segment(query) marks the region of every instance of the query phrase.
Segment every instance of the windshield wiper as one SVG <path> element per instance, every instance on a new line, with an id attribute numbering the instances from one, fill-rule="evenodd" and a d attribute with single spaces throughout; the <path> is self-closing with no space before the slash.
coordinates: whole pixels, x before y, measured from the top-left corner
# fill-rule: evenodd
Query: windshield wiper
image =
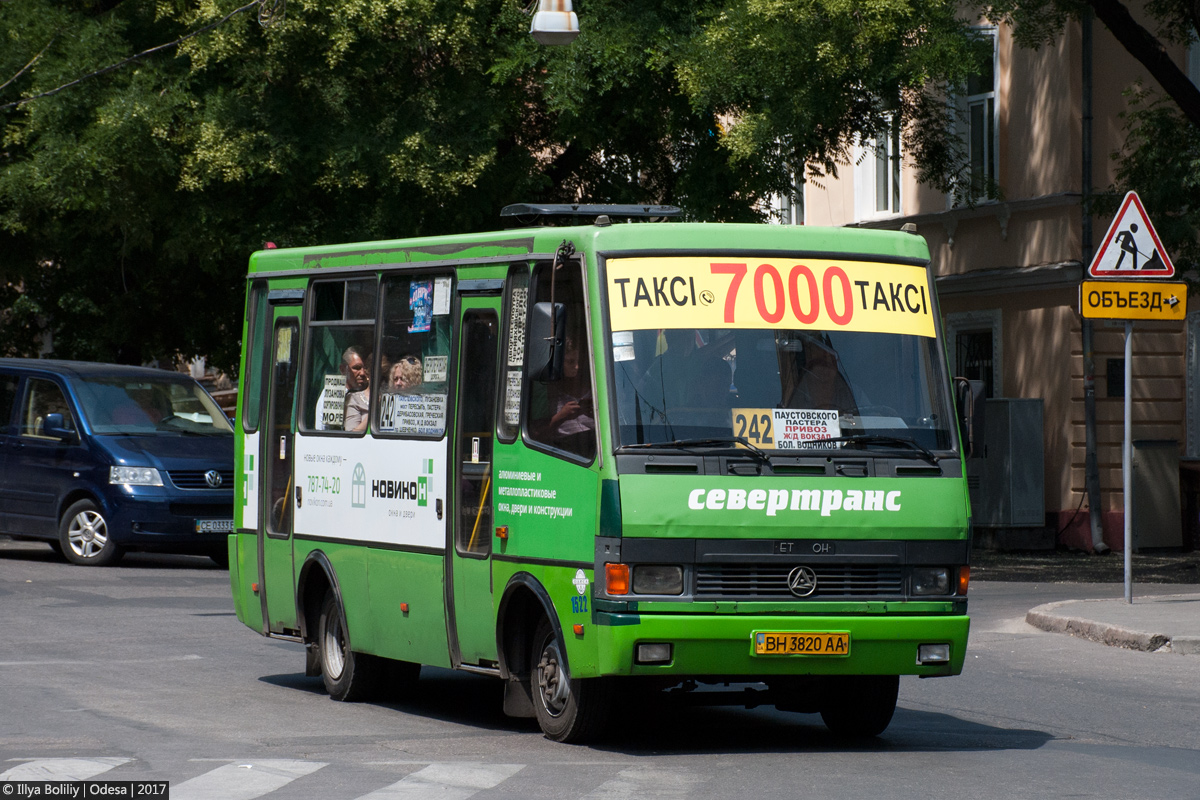
<path id="1" fill-rule="evenodd" d="M 910 437 L 902 437 L 874 434 L 858 434 L 833 437 L 805 441 L 805 445 L 842 443 L 859 444 L 898 445 L 917 452 L 926 460 L 933 465 L 937 465 L 939 460 L 937 455 Z"/>
<path id="2" fill-rule="evenodd" d="M 767 453 L 744 437 L 729 436 L 731 437 L 716 437 L 672 440 L 663 442 L 649 442 L 626 445 L 622 449 L 642 449 L 659 447 L 672 448 L 679 448 L 713 446 L 740 444 L 757 457 L 764 463 L 770 463 L 770 458 Z"/>

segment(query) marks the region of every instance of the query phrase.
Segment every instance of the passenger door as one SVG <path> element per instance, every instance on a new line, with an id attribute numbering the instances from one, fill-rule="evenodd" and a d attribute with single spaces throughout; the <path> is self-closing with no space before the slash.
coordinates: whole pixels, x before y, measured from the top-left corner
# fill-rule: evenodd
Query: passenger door
<path id="1" fill-rule="evenodd" d="M 87 453 L 78 436 L 66 441 L 46 435 L 44 427 L 45 417 L 52 413 L 62 414 L 65 428 L 77 431 L 76 417 L 60 384 L 48 377 L 29 377 L 25 380 L 17 423 L 17 433 L 7 457 L 9 502 L 5 503 L 11 530 L 16 533 L 46 538 L 56 536 L 58 527 L 58 500 L 64 496 L 66 489 L 80 474 L 94 467 L 86 459 Z"/>
<path id="2" fill-rule="evenodd" d="M 494 444 L 500 297 L 464 297 L 462 301 L 458 367 L 455 436 L 454 498 L 451 531 L 449 580 L 452 586 L 451 627 L 455 637 L 451 648 L 458 653 L 453 662 L 473 665 L 496 660 L 495 610 L 492 585 L 493 487 L 492 457 Z"/>
<path id="3" fill-rule="evenodd" d="M 263 385 L 267 395 L 265 407 L 266 420 L 260 435 L 260 515 L 258 529 L 259 553 L 259 589 L 262 608 L 264 633 L 297 628 L 293 554 L 294 479 L 293 456 L 295 441 L 295 399 L 299 368 L 299 307 L 276 307 L 267 381 Z"/>

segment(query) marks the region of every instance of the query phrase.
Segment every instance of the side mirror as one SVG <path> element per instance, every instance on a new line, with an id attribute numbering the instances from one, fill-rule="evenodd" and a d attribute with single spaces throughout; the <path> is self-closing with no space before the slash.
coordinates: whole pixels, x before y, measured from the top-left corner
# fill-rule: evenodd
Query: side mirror
<path id="1" fill-rule="evenodd" d="M 560 380 L 563 374 L 566 322 L 566 309 L 563 303 L 555 303 L 552 310 L 550 302 L 538 302 L 533 305 L 529 331 L 529 374 L 534 380 L 545 381 Z"/>
<path id="2" fill-rule="evenodd" d="M 72 429 L 65 427 L 64 416 L 60 413 L 51 413 L 44 416 L 42 430 L 45 435 L 51 437 L 64 441 L 71 441 L 75 439 L 75 433 Z"/>
<path id="3" fill-rule="evenodd" d="M 957 376 L 954 380 L 956 409 L 962 438 L 963 457 L 967 458 L 982 454 L 984 438 L 985 414 L 985 385 L 983 381 L 971 380 Z"/>

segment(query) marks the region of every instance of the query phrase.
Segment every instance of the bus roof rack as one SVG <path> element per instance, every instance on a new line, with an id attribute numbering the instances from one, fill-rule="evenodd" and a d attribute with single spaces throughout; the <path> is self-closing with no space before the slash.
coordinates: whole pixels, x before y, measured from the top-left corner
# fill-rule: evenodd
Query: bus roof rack
<path id="1" fill-rule="evenodd" d="M 500 213 L 501 217 L 516 217 L 521 224 L 532 224 L 540 218 L 547 217 L 589 217 L 654 218 L 677 217 L 682 215 L 682 210 L 676 206 L 664 205 L 608 204 L 528 204 L 520 203 L 505 206 Z"/>

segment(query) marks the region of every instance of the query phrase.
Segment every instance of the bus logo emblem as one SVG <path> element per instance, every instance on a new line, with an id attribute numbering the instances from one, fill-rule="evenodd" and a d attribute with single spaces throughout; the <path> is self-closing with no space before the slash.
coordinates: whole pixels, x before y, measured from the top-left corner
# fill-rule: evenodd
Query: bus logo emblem
<path id="1" fill-rule="evenodd" d="M 357 508 L 365 508 L 367 491 L 365 469 L 361 463 L 357 463 L 353 469 L 351 485 L 351 506 Z"/>
<path id="2" fill-rule="evenodd" d="M 806 566 L 801 566 L 793 568 L 787 578 L 788 589 L 796 597 L 807 597 L 813 594 L 817 588 L 817 579 L 815 571 L 811 568 Z"/>

